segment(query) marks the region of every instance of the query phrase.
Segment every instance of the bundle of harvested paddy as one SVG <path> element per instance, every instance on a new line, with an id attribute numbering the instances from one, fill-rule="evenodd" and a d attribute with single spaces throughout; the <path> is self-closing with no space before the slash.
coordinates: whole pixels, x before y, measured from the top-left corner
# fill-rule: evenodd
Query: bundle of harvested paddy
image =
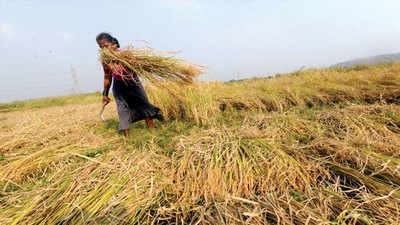
<path id="1" fill-rule="evenodd" d="M 101 56 L 100 60 L 114 71 L 120 71 L 119 74 L 124 80 L 135 80 L 134 74 L 138 75 L 141 78 L 151 82 L 151 83 L 160 85 L 162 81 L 170 81 L 182 84 L 192 83 L 195 77 L 204 73 L 205 68 L 199 65 L 187 62 L 181 59 L 174 58 L 171 53 L 167 53 L 159 52 L 149 47 L 143 48 L 138 48 L 128 47 L 127 50 L 119 52 L 106 49 L 100 49 Z M 161 86 L 165 87 L 165 85 L 161 85 Z"/>

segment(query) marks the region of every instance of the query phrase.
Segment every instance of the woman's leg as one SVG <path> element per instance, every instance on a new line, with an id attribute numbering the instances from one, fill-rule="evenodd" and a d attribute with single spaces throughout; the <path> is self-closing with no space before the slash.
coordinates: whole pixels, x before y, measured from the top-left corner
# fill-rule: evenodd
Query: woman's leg
<path id="1" fill-rule="evenodd" d="M 116 102 L 119 119 L 119 126 L 118 128 L 120 131 L 123 130 L 125 137 L 129 137 L 130 114 L 130 110 L 129 107 L 121 95 L 121 82 L 116 80 L 113 80 L 113 94 L 115 98 L 115 102 Z"/>
<path id="2" fill-rule="evenodd" d="M 125 129 L 124 131 L 125 137 L 129 137 L 129 129 Z"/>
<path id="3" fill-rule="evenodd" d="M 153 121 L 153 119 L 149 117 L 147 117 L 146 120 L 146 124 L 148 128 L 154 128 Z"/>

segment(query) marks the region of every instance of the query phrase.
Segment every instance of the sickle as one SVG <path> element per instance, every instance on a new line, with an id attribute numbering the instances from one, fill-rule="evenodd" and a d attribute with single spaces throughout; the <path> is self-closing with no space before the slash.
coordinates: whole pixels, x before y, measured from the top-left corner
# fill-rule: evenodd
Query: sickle
<path id="1" fill-rule="evenodd" d="M 103 104 L 102 108 L 99 115 L 100 115 L 101 120 L 104 122 L 105 122 L 105 120 L 103 116 L 103 114 L 105 107 L 107 104 L 106 102 L 105 104 Z"/>

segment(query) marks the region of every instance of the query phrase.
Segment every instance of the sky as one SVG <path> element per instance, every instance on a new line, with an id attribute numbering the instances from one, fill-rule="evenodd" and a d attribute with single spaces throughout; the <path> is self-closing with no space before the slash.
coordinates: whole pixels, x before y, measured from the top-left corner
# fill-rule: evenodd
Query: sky
<path id="1" fill-rule="evenodd" d="M 400 52 L 400 0 L 337 0 L 333 1 L 313 0 L 144 0 L 85 1 L 71 0 L 67 1 L 33 0 L 0 0 L 0 103 L 49 96 L 55 96 L 98 91 L 103 90 L 103 73 L 98 57 L 98 47 L 94 39 L 98 33 L 106 31 L 118 38 L 123 47 L 133 42 L 135 46 L 148 45 L 158 50 L 165 51 L 181 50 L 178 57 L 207 66 L 209 73 L 201 77 L 202 80 L 226 80 L 268 76 L 278 73 L 290 72 L 302 68 L 322 68 L 336 63 L 361 57 Z"/>

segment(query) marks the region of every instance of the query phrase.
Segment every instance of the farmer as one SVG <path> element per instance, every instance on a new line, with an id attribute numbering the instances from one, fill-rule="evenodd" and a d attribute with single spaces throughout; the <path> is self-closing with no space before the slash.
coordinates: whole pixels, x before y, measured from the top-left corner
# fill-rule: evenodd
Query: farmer
<path id="1" fill-rule="evenodd" d="M 110 67 L 103 63 L 104 75 L 104 87 L 102 103 L 106 105 L 110 102 L 110 98 L 107 96 L 113 80 L 113 94 L 116 101 L 119 119 L 119 130 L 123 130 L 126 137 L 129 137 L 129 125 L 131 123 L 145 119 L 148 128 L 153 128 L 153 118 L 163 121 L 163 117 L 159 108 L 149 103 L 149 102 L 144 89 L 137 75 L 133 73 L 134 80 L 123 80 L 119 74 L 129 74 L 126 69 L 121 66 L 119 70 L 110 68 Z M 107 33 L 101 33 L 95 38 L 100 48 L 106 48 L 112 51 L 121 52 L 124 50 L 119 49 L 119 44 L 118 40 Z"/>

